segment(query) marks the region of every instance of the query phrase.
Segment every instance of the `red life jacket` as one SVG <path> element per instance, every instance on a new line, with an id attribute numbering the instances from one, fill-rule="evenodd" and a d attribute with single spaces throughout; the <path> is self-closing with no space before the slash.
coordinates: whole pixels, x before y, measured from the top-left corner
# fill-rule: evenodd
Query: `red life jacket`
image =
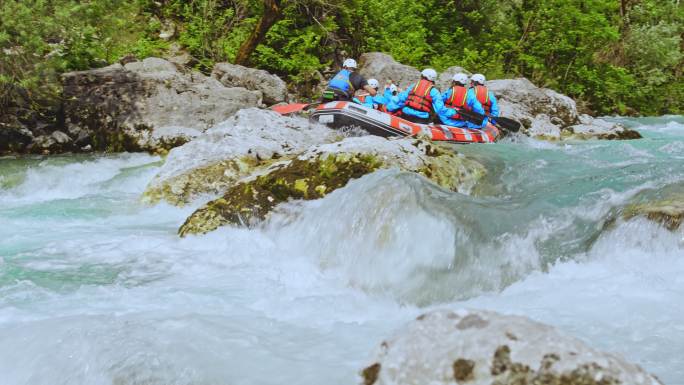
<path id="1" fill-rule="evenodd" d="M 453 86 L 451 96 L 447 100 L 445 104 L 448 107 L 462 109 L 469 109 L 467 105 L 466 106 L 468 88 L 462 86 Z M 450 118 L 452 119 L 461 119 L 461 115 L 457 113 Z"/>
<path id="2" fill-rule="evenodd" d="M 430 113 L 432 110 L 432 97 L 430 96 L 430 92 L 433 87 L 433 83 L 425 79 L 421 79 L 414 87 L 409 94 L 407 100 L 407 106 L 419 111 Z"/>
<path id="3" fill-rule="evenodd" d="M 491 102 L 489 97 L 489 93 L 488 88 L 484 86 L 479 85 L 475 87 L 475 91 L 477 100 L 481 103 L 484 109 L 486 114 L 490 114 L 491 106 Z"/>

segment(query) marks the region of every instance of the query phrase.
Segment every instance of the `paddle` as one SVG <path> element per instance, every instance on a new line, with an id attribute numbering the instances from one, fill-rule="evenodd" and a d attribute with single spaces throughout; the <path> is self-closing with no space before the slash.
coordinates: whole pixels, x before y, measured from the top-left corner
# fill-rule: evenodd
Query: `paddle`
<path id="1" fill-rule="evenodd" d="M 511 132 L 518 132 L 521 126 L 522 125 L 518 122 L 512 119 L 504 117 L 498 117 L 494 118 L 496 121 L 495 125 L 496 125 Z"/>
<path id="2" fill-rule="evenodd" d="M 293 104 L 279 105 L 274 106 L 270 109 L 282 115 L 286 115 L 300 112 L 304 110 L 312 104 L 310 103 L 291 103 Z"/>
<path id="3" fill-rule="evenodd" d="M 493 117 L 489 115 L 483 115 L 476 112 L 464 109 L 457 109 L 458 113 L 466 120 L 478 125 L 481 125 L 485 117 L 489 117 L 491 119 L 495 119 L 496 121 L 495 125 L 501 128 L 511 132 L 515 132 L 519 131 L 520 127 L 520 123 L 512 119 L 504 117 Z"/>
<path id="4" fill-rule="evenodd" d="M 454 108 L 463 119 L 477 125 L 481 125 L 484 120 L 486 116 L 473 111 L 468 110 L 461 108 Z"/>

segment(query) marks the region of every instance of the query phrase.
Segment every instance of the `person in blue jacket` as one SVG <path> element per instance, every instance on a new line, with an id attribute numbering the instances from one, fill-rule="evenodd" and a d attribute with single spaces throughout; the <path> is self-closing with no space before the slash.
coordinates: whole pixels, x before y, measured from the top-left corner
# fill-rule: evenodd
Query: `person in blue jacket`
<path id="1" fill-rule="evenodd" d="M 475 112 L 484 115 L 485 111 L 473 92 L 468 89 L 469 77 L 463 73 L 456 73 L 452 79 L 452 86 L 442 94 L 442 99 L 447 107 L 452 108 L 458 111 L 462 109 Z M 446 125 L 458 127 L 477 128 L 482 128 L 486 123 L 480 125 L 464 120 L 458 112 L 457 114 L 451 117 L 446 117 L 440 116 L 440 120 Z"/>
<path id="2" fill-rule="evenodd" d="M 366 90 L 371 96 L 376 96 L 376 90 L 368 85 L 368 83 L 363 76 L 355 72 L 357 65 L 356 61 L 350 58 L 343 61 L 343 69 L 334 76 L 330 81 L 326 89 L 323 93 L 322 102 L 333 101 L 350 101 L 353 99 L 355 91 L 362 89 Z"/>
<path id="3" fill-rule="evenodd" d="M 384 111 L 394 111 L 398 110 L 399 91 L 398 87 L 394 84 L 389 84 L 385 89 L 383 96 L 385 101 L 384 106 Z"/>
<path id="4" fill-rule="evenodd" d="M 485 113 L 494 125 L 496 122 L 495 118 L 498 117 L 500 112 L 498 106 L 497 100 L 493 93 L 485 86 L 485 77 L 481 74 L 475 74 L 471 76 L 471 87 L 470 92 L 474 95 L 484 108 Z M 483 122 L 483 126 L 486 126 L 487 121 Z"/>
<path id="5" fill-rule="evenodd" d="M 410 86 L 403 92 L 398 95 L 397 107 L 402 109 L 402 117 L 412 122 L 426 124 L 432 122 L 431 113 L 449 118 L 456 114 L 455 110 L 445 107 L 439 91 L 434 85 L 437 74 L 435 70 L 428 68 L 421 71 L 421 78 L 419 82 Z"/>
<path id="6" fill-rule="evenodd" d="M 377 104 L 384 104 L 384 98 L 378 91 L 379 87 L 379 83 L 375 78 L 368 79 L 367 84 L 376 91 L 375 97 L 369 94 L 359 95 L 353 98 L 354 102 L 365 106 L 371 108 L 377 108 Z"/>

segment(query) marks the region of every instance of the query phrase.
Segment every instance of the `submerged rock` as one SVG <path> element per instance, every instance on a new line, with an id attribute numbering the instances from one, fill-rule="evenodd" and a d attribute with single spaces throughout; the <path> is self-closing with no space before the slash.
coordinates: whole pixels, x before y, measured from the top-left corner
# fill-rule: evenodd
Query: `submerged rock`
<path id="1" fill-rule="evenodd" d="M 308 120 L 298 117 L 284 117 L 272 111 L 253 108 L 242 110 L 226 121 L 210 129 L 190 142 L 171 150 L 163 167 L 147 187 L 143 197 L 145 201 L 153 203 L 163 200 L 179 206 L 202 194 L 215 194 L 222 193 L 239 179 L 249 175 L 258 169 L 263 168 L 282 158 L 293 157 L 313 145 L 332 141 L 339 137 L 339 133 L 320 125 L 312 124 Z"/>
<path id="2" fill-rule="evenodd" d="M 640 195 L 635 198 L 636 202 L 629 205 L 624 209 L 623 214 L 624 219 L 628 220 L 635 217 L 643 217 L 661 224 L 671 231 L 679 229 L 684 221 L 684 184 L 678 183 L 654 192 L 647 192 Z"/>
<path id="3" fill-rule="evenodd" d="M 382 342 L 367 367 L 360 372 L 363 385 L 383 385 L 394 384 L 417 385 L 429 384 L 516 385 L 550 384 L 565 385 L 655 385 L 662 384 L 656 377 L 647 373 L 639 366 L 626 362 L 623 358 L 593 349 L 577 339 L 563 335 L 551 327 L 519 316 L 509 316 L 487 311 L 457 311 L 439 310 L 422 315 L 389 339 Z"/>
<path id="4" fill-rule="evenodd" d="M 170 62 L 157 58 L 148 58 L 142 61 L 131 62 L 124 65 L 118 64 L 94 70 L 67 73 L 62 75 L 64 100 L 63 104 L 67 133 L 74 135 L 79 132 L 86 132 L 90 142 L 81 145 L 90 144 L 95 150 L 122 151 L 163 151 L 184 143 L 215 124 L 224 120 L 241 109 L 261 105 L 261 92 L 239 88 L 227 88 L 217 80 L 197 72 L 182 73 Z"/>
<path id="5" fill-rule="evenodd" d="M 275 206 L 290 199 L 318 199 L 347 184 L 351 179 L 355 179 L 381 168 L 397 167 L 403 170 L 420 173 L 443 187 L 456 191 L 468 191 L 486 172 L 481 164 L 460 156 L 450 148 L 443 148 L 422 140 L 408 139 L 390 140 L 373 136 L 347 138 L 339 142 L 315 146 L 293 160 L 278 162 L 257 176 L 242 181 L 232 187 L 220 198 L 208 203 L 190 216 L 178 231 L 181 236 L 209 232 L 225 224 L 248 226 L 263 220 Z"/>

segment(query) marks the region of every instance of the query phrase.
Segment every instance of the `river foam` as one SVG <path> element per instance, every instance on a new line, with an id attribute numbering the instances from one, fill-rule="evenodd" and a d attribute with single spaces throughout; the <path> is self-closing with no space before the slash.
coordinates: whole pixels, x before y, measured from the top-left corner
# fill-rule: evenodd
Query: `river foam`
<path id="1" fill-rule="evenodd" d="M 491 173 L 469 196 L 445 191 L 412 174 L 387 169 L 364 177 L 318 201 L 288 203 L 263 225 L 250 230 L 225 227 L 206 235 L 178 238 L 176 230 L 197 204 L 179 208 L 163 204 L 145 206 L 139 196 L 160 167 L 160 159 L 145 154 L 0 160 L 0 334 L 1 384 L 282 384 L 355 383 L 358 370 L 375 346 L 394 329 L 429 308 L 468 306 L 524 315 L 549 323 L 602 349 L 621 354 L 659 376 L 668 385 L 684 379 L 684 315 L 681 305 L 684 291 L 684 229 L 673 232 L 642 218 L 623 220 L 618 211 L 643 191 L 657 191 L 684 181 L 684 161 L 678 151 L 684 132 L 677 127 L 680 117 L 653 121 L 627 121 L 644 129 L 646 140 L 630 142 L 576 142 L 560 144 L 517 140 L 493 145 L 457 147 L 461 151 L 483 162 Z"/>

